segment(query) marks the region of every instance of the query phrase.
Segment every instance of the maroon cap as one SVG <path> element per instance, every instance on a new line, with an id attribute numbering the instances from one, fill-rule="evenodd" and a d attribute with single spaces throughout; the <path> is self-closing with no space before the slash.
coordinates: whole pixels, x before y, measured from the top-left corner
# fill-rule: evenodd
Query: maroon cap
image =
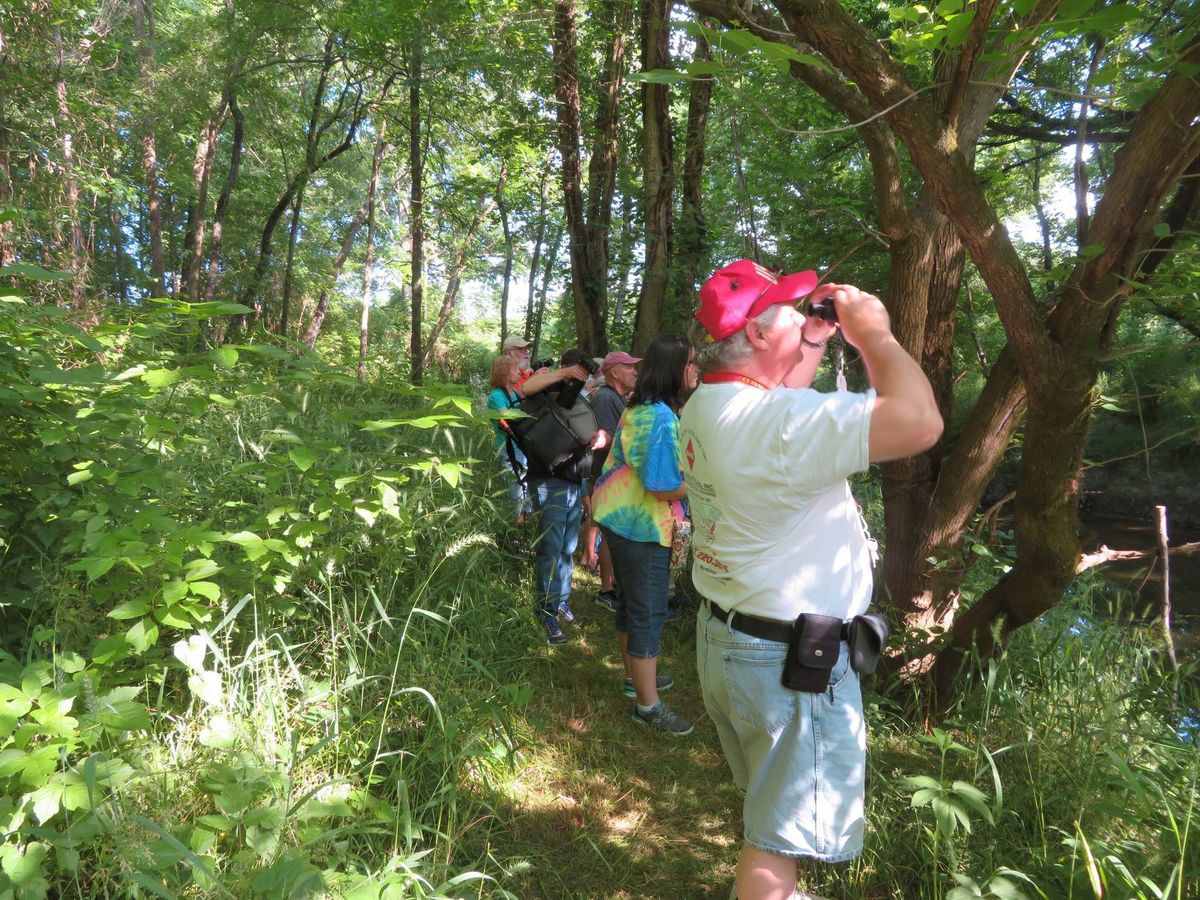
<path id="1" fill-rule="evenodd" d="M 614 366 L 620 364 L 631 364 L 635 365 L 641 362 L 642 358 L 636 358 L 625 352 L 621 351 L 612 351 L 605 356 L 601 365 L 601 372 L 606 373 Z"/>
<path id="2" fill-rule="evenodd" d="M 792 302 L 808 295 L 817 286 L 818 278 L 813 269 L 781 276 L 749 260 L 743 259 L 734 262 L 717 271 L 702 287 L 700 293 L 700 306 L 696 316 L 714 342 L 724 340 L 774 304 Z"/>

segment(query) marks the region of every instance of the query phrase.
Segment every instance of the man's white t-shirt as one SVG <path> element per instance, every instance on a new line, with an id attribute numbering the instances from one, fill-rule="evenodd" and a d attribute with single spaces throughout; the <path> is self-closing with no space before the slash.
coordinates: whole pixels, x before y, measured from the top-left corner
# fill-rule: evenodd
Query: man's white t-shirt
<path id="1" fill-rule="evenodd" d="M 727 610 L 772 620 L 791 621 L 802 612 L 848 619 L 867 611 L 872 591 L 871 548 L 866 530 L 846 479 L 869 465 L 868 434 L 875 393 L 821 393 L 808 389 L 777 388 L 769 391 L 741 383 L 702 384 L 685 405 L 680 424 L 683 469 L 693 523 L 693 583 L 700 594 Z"/>

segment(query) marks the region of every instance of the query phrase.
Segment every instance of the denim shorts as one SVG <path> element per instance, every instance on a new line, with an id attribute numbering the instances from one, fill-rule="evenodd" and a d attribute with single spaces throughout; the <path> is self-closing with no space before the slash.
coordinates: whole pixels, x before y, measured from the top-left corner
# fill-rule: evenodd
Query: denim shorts
<path id="1" fill-rule="evenodd" d="M 749 636 L 715 619 L 704 602 L 697 616 L 697 663 L 705 707 L 715 726 L 736 784 L 744 793 L 744 841 L 752 847 L 781 856 L 810 858 L 824 862 L 839 862 L 854 858 L 861 852 L 865 827 L 864 808 L 866 733 L 858 675 L 849 668 L 849 647 L 844 641 L 827 689 L 820 694 L 797 692 L 781 686 L 781 673 L 787 645 Z"/>
<path id="2" fill-rule="evenodd" d="M 670 579 L 670 548 L 656 543 L 629 540 L 601 525 L 603 540 L 608 546 L 612 562 L 618 602 L 615 618 L 616 630 L 627 633 L 627 653 L 636 658 L 656 658 L 659 653 L 659 644 L 667 614 Z"/>

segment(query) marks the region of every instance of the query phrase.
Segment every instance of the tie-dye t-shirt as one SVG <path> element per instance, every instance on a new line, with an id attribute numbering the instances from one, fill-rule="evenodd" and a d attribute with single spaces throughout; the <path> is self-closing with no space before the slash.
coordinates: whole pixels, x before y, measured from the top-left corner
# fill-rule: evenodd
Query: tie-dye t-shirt
<path id="1" fill-rule="evenodd" d="M 666 403 L 656 402 L 627 408 L 621 417 L 610 453 L 593 493 L 593 516 L 598 523 L 628 540 L 671 546 L 674 525 L 674 519 L 670 502 L 656 497 L 648 491 L 670 491 L 679 488 L 683 482 L 679 436 L 679 419 Z"/>

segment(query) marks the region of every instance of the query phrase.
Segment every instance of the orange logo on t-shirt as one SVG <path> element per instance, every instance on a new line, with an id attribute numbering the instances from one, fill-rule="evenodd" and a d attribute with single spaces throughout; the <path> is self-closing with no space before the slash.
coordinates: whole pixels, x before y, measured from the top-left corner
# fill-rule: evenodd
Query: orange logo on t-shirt
<path id="1" fill-rule="evenodd" d="M 690 469 L 694 468 L 694 463 L 695 455 L 693 445 L 690 438 L 686 447 L 686 458 Z"/>

